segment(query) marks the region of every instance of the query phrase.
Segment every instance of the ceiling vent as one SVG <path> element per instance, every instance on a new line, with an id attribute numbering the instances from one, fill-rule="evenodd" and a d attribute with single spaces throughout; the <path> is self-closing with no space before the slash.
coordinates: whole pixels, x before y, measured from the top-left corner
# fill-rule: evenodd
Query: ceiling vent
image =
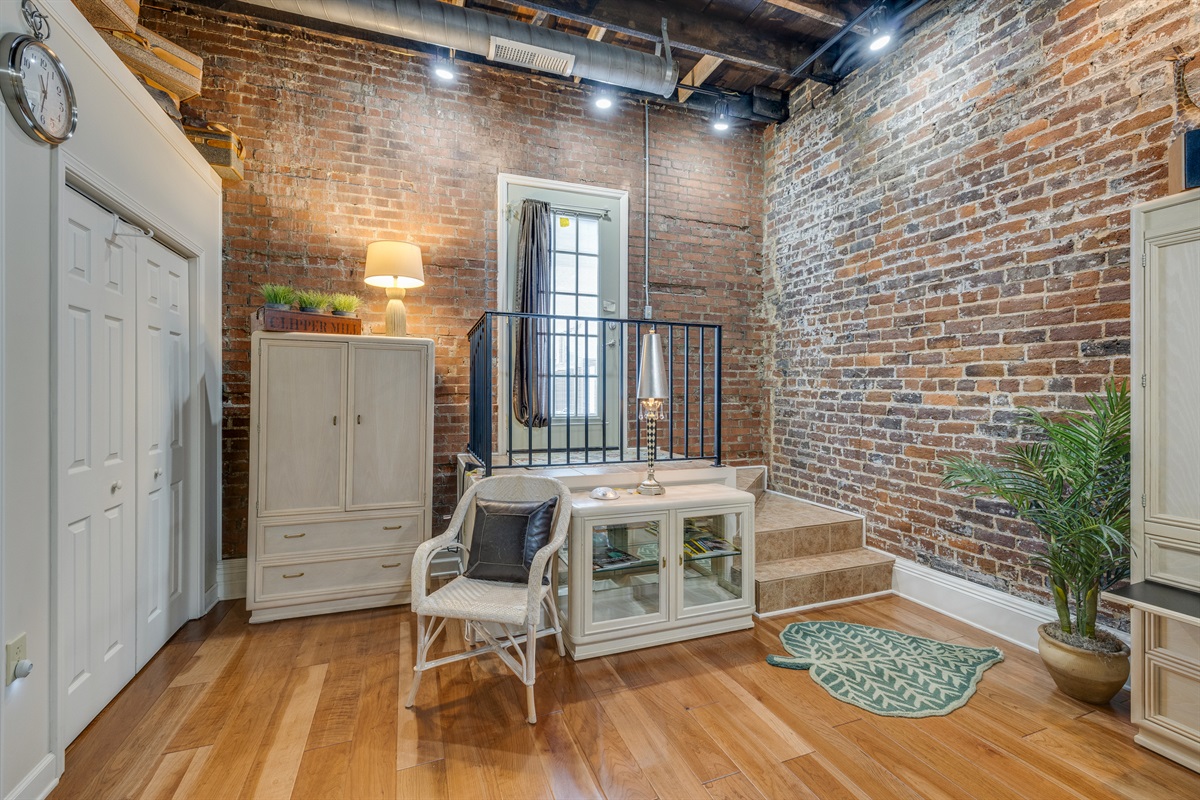
<path id="1" fill-rule="evenodd" d="M 575 55 L 491 35 L 487 57 L 490 61 L 532 69 L 563 76 L 570 76 L 574 65 Z"/>

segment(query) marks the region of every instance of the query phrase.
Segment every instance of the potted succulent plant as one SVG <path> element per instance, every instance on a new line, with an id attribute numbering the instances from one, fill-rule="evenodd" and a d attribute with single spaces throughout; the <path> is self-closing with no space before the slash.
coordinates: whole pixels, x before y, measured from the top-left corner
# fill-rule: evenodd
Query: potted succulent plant
<path id="1" fill-rule="evenodd" d="M 330 296 L 330 305 L 334 315 L 345 316 L 353 316 L 360 306 L 362 302 L 361 298 L 356 295 L 341 293 L 337 293 Z"/>
<path id="2" fill-rule="evenodd" d="M 1055 421 L 1032 409 L 1022 409 L 1020 421 L 1041 433 L 1037 440 L 1014 445 L 993 464 L 961 457 L 944 459 L 943 485 L 966 489 L 972 495 L 991 495 L 1011 504 L 1019 517 L 1034 524 L 1044 538 L 1045 550 L 1030 559 L 1047 570 L 1058 620 L 1039 627 L 1039 653 L 1060 690 L 1074 698 L 1091 703 L 1106 704 L 1123 685 L 1129 674 L 1129 649 L 1122 641 L 1096 627 L 1097 606 L 1100 594 L 1130 574 L 1130 399 L 1126 383 L 1109 382 L 1103 395 L 1088 398 L 1090 412 L 1072 412 Z"/>
<path id="3" fill-rule="evenodd" d="M 277 284 L 263 284 L 258 288 L 264 300 L 265 308 L 284 310 L 291 308 L 296 299 L 296 292 L 290 287 Z"/>
<path id="4" fill-rule="evenodd" d="M 322 311 L 329 303 L 329 298 L 325 293 L 313 290 L 307 290 L 303 289 L 296 291 L 295 295 L 296 301 L 299 306 L 301 311 L 306 312 L 314 313 Z"/>

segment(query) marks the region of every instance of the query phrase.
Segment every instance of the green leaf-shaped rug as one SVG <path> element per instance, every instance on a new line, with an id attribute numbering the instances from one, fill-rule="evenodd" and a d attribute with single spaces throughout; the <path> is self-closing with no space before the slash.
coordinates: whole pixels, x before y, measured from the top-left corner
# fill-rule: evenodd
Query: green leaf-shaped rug
<path id="1" fill-rule="evenodd" d="M 879 715 L 916 718 L 945 715 L 965 704 L 972 695 L 985 669 L 1004 659 L 1003 653 L 995 648 L 977 648 L 946 643 L 889 630 L 839 621 L 791 623 L 779 636 L 784 647 L 793 657 L 769 655 L 766 661 L 774 666 L 809 671 L 813 679 L 834 697 Z"/>

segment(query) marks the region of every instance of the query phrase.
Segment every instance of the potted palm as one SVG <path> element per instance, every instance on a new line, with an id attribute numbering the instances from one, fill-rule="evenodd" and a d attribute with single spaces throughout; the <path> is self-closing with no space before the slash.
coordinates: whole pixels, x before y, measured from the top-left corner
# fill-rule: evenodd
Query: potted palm
<path id="1" fill-rule="evenodd" d="M 1032 409 L 1021 409 L 1021 421 L 1041 433 L 1037 440 L 1014 445 L 993 464 L 962 457 L 944 459 L 943 485 L 967 490 L 970 495 L 994 496 L 1013 506 L 1018 517 L 1034 524 L 1044 538 L 1045 550 L 1030 557 L 1047 571 L 1058 620 L 1039 627 L 1039 653 L 1060 690 L 1070 696 L 1091 703 L 1106 704 L 1123 685 L 1129 674 L 1129 649 L 1117 638 L 1097 628 L 1096 619 L 1099 594 L 1129 575 L 1130 559 L 1130 399 L 1127 386 L 1110 381 L 1102 395 L 1087 398 L 1090 412 L 1072 412 L 1055 421 Z"/>

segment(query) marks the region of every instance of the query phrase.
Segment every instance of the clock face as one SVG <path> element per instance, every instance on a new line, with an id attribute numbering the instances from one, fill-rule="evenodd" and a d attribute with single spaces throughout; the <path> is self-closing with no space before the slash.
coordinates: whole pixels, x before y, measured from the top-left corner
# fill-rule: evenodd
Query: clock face
<path id="1" fill-rule="evenodd" d="M 61 62 L 46 44 L 28 35 L 11 32 L 0 38 L 0 91 L 9 110 L 20 127 L 33 138 L 54 145 L 64 143 L 74 132 L 77 120 L 77 106 L 73 89 Z"/>
<path id="2" fill-rule="evenodd" d="M 68 80 L 57 59 L 40 42 L 30 42 L 22 49 L 18 69 L 24 90 L 26 102 L 34 121 L 50 138 L 64 140 L 69 136 L 73 126 L 73 105 Z"/>

